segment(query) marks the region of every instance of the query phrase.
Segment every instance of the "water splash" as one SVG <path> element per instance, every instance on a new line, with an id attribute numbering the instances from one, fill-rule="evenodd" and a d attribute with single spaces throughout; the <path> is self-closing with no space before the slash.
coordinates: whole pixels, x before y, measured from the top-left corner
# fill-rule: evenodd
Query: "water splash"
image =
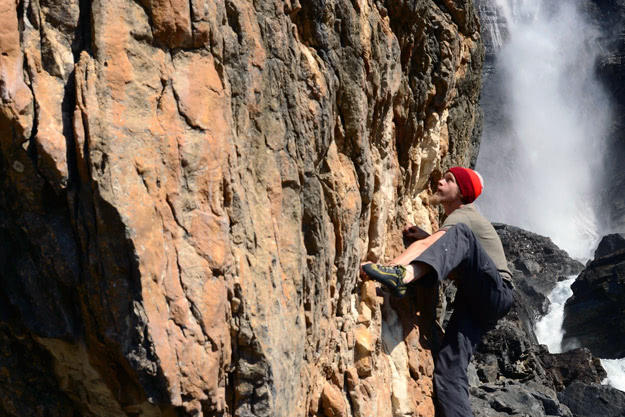
<path id="1" fill-rule="evenodd" d="M 610 118 L 610 107 L 607 97 L 595 76 L 595 66 L 601 49 L 598 43 L 599 32 L 584 17 L 573 0 L 554 2 L 535 0 L 494 0 L 506 28 L 486 28 L 493 38 L 507 32 L 508 37 L 497 54 L 494 71 L 497 75 L 487 79 L 482 104 L 485 112 L 485 126 L 476 168 L 485 177 L 485 193 L 476 201 L 479 208 L 489 219 L 514 225 L 548 236 L 573 257 L 579 259 L 589 258 L 600 237 L 599 219 L 596 212 L 607 128 Z"/>
<path id="2" fill-rule="evenodd" d="M 564 306 L 568 298 L 572 296 L 573 292 L 571 286 L 577 277 L 573 276 L 565 280 L 558 283 L 551 293 L 548 298 L 550 302 L 549 310 L 547 314 L 536 323 L 535 334 L 540 344 L 546 344 L 550 353 L 562 353 L 562 342 L 564 333 L 562 327 L 564 316 Z"/>
<path id="3" fill-rule="evenodd" d="M 611 386 L 622 391 L 625 391 L 625 359 L 601 359 L 601 363 L 603 367 L 606 371 L 608 375 L 606 379 L 602 383 L 602 384 Z"/>
<path id="4" fill-rule="evenodd" d="M 547 346 L 550 353 L 560 353 L 580 346 L 562 346 L 562 342 L 564 333 L 562 329 L 565 303 L 573 294 L 571 287 L 577 277 L 571 276 L 566 280 L 559 282 L 548 297 L 550 304 L 548 313 L 537 322 L 535 329 L 535 334 L 539 343 Z M 607 376 L 602 382 L 602 384 L 611 386 L 625 392 L 625 358 L 621 359 L 600 359 L 602 366 L 606 370 Z"/>

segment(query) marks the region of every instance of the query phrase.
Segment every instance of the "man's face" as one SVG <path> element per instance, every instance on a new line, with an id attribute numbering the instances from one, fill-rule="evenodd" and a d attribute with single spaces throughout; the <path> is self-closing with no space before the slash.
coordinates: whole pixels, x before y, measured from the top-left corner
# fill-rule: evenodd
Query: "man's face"
<path id="1" fill-rule="evenodd" d="M 436 193 L 434 195 L 431 200 L 432 203 L 437 204 L 441 204 L 450 203 L 456 201 L 456 200 L 461 201 L 462 197 L 460 190 L 456 182 L 454 175 L 450 172 L 446 172 L 443 177 L 439 180 Z"/>

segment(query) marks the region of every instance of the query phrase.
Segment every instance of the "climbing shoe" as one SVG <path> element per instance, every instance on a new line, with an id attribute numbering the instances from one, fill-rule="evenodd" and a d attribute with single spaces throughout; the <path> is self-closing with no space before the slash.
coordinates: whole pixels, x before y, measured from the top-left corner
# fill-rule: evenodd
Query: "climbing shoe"
<path id="1" fill-rule="evenodd" d="M 386 266 L 379 264 L 368 263 L 370 264 L 362 265 L 362 270 L 373 279 L 381 283 L 388 288 L 395 297 L 400 298 L 406 294 L 407 285 L 402 282 L 406 274 L 406 269 L 403 265 Z"/>

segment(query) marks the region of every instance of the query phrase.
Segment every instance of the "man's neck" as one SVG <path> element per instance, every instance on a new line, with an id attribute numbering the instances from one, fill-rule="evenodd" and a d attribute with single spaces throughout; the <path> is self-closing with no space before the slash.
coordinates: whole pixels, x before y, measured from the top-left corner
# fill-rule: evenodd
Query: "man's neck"
<path id="1" fill-rule="evenodd" d="M 443 204 L 443 208 L 445 212 L 446 216 L 448 216 L 455 211 L 455 210 L 464 206 L 461 201 L 456 201 L 458 202 L 447 203 L 449 204 Z"/>

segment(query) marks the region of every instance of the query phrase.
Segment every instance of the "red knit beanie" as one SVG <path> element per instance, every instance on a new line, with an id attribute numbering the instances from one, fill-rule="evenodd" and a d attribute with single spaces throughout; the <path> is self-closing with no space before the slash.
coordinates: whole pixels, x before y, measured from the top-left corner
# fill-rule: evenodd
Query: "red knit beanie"
<path id="1" fill-rule="evenodd" d="M 463 197 L 462 201 L 465 205 L 471 203 L 481 194 L 483 187 L 483 181 L 478 173 L 468 168 L 458 167 L 452 167 L 447 171 L 453 174 L 459 187 Z"/>

